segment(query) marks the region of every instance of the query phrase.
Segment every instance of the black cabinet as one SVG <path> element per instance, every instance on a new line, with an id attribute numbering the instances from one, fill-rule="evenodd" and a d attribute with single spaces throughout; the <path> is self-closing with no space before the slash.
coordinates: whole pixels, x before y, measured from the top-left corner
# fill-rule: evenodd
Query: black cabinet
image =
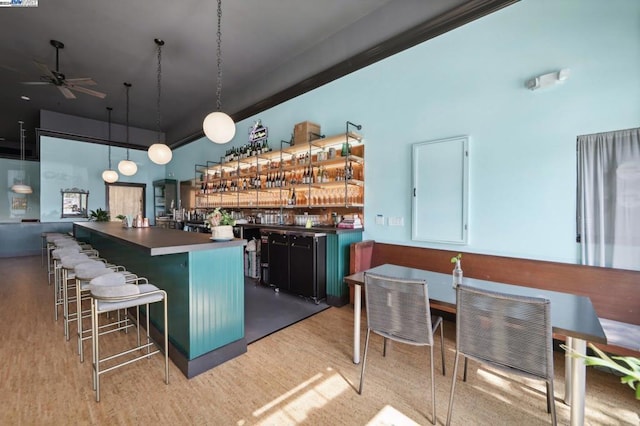
<path id="1" fill-rule="evenodd" d="M 309 236 L 299 235 L 290 235 L 290 278 L 290 292 L 314 299 L 316 302 L 326 298 L 326 270 L 325 266 L 326 248 L 326 237 Z"/>
<path id="2" fill-rule="evenodd" d="M 269 284 L 282 290 L 289 291 L 289 239 L 288 234 L 271 232 L 269 235 L 269 253 L 268 257 L 269 267 Z"/>
<path id="3" fill-rule="evenodd" d="M 321 300 L 326 298 L 326 236 L 309 233 L 301 234 L 293 234 L 270 232 L 268 242 L 268 258 L 269 284 L 285 291 L 312 299 L 317 303 Z"/>

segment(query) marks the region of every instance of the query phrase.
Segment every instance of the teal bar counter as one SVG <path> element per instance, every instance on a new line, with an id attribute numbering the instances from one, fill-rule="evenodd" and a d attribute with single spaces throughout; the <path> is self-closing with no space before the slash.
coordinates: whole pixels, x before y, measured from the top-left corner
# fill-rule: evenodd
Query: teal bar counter
<path id="1" fill-rule="evenodd" d="M 148 278 L 150 282 L 168 293 L 168 321 L 171 359 L 188 379 L 247 351 L 247 347 L 244 332 L 244 288 L 243 257 L 246 241 L 242 239 L 220 242 L 211 242 L 209 234 L 185 232 L 177 230 L 152 227 L 144 228 L 125 228 L 115 222 L 76 222 L 73 227 L 75 237 L 90 244 L 100 252 L 100 256 L 112 263 L 125 266 L 129 272 Z M 162 308 L 151 306 L 150 317 L 156 332 L 161 332 Z"/>

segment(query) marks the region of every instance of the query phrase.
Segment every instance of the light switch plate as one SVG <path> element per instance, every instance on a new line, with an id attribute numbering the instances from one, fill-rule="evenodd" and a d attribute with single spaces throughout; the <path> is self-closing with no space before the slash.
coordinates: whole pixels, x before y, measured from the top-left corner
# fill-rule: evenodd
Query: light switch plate
<path id="1" fill-rule="evenodd" d="M 389 222 L 389 226 L 404 226 L 404 218 L 402 217 L 395 217 L 391 216 L 388 220 Z"/>
<path id="2" fill-rule="evenodd" d="M 375 222 L 376 225 L 384 225 L 385 223 L 385 219 L 383 215 L 376 215 Z"/>

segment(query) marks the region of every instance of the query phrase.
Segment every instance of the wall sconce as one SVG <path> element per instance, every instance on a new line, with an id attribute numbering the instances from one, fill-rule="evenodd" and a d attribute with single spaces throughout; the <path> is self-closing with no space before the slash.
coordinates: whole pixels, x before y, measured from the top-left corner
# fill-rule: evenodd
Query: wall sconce
<path id="1" fill-rule="evenodd" d="M 532 91 L 535 90 L 547 88 L 563 82 L 568 79 L 570 73 L 570 69 L 561 69 L 560 71 L 544 74 L 530 79 L 525 82 L 525 87 Z"/>

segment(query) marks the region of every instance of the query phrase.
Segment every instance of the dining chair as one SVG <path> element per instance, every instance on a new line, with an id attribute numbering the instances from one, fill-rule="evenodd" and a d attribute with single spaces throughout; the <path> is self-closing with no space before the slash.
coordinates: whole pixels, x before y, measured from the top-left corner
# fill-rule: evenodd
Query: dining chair
<path id="1" fill-rule="evenodd" d="M 383 356 L 386 356 L 386 344 L 388 339 L 407 344 L 419 346 L 429 346 L 430 354 L 430 369 L 433 424 L 436 424 L 434 365 L 433 349 L 434 343 L 434 334 L 439 327 L 440 332 L 442 363 L 442 371 L 445 376 L 444 349 L 444 338 L 442 317 L 431 315 L 428 294 L 427 283 L 423 280 L 400 279 L 365 272 L 364 280 L 367 317 L 367 331 L 358 393 L 362 395 L 367 356 L 371 331 L 383 337 Z"/>
<path id="2" fill-rule="evenodd" d="M 556 426 L 556 416 L 553 385 L 554 374 L 553 359 L 552 330 L 550 314 L 550 301 L 544 298 L 520 296 L 489 291 L 463 285 L 458 285 L 457 290 L 456 338 L 456 351 L 454 369 L 447 418 L 447 426 L 451 421 L 458 364 L 461 356 L 465 359 L 465 371 L 467 358 L 509 373 L 513 373 L 529 378 L 545 381 L 547 394 L 547 412 L 551 412 L 552 424 Z"/>

